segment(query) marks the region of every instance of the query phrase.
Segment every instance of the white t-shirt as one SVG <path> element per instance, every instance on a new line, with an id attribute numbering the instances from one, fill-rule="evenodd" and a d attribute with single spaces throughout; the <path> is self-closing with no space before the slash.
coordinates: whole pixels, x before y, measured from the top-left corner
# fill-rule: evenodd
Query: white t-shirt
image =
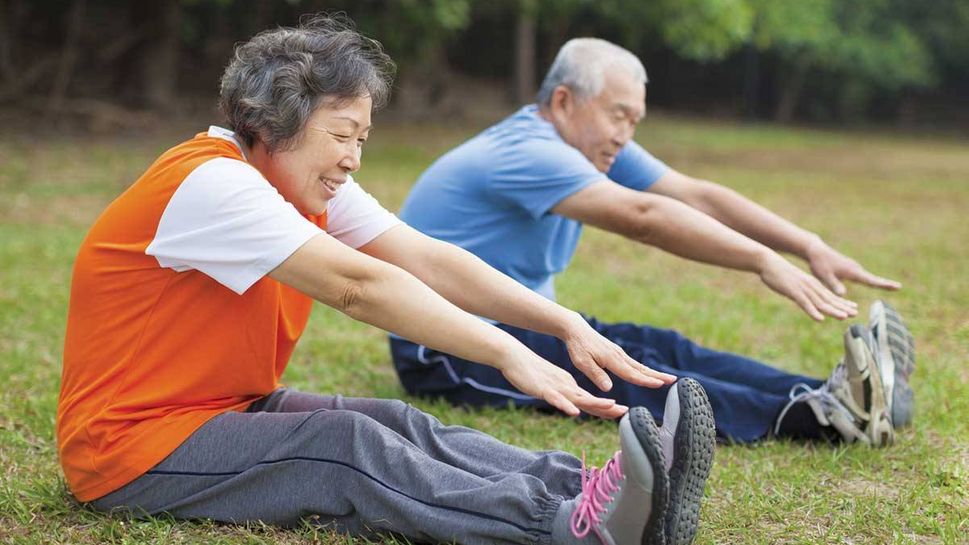
<path id="1" fill-rule="evenodd" d="M 206 161 L 191 172 L 178 187 L 165 208 L 156 233 L 145 252 L 157 259 L 161 266 L 178 271 L 199 270 L 239 294 L 275 268 L 312 237 L 323 231 L 302 215 L 251 165 L 225 156 Z M 338 190 L 327 206 L 326 232 L 348 246 L 357 249 L 401 222 L 350 178 Z M 242 151 L 242 147 L 231 131 L 217 127 L 210 127 L 208 135 L 231 141 Z"/>

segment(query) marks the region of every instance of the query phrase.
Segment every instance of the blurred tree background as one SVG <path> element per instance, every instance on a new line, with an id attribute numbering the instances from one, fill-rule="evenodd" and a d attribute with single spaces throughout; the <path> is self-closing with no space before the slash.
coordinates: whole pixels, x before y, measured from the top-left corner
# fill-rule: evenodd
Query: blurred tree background
<path id="1" fill-rule="evenodd" d="M 46 120 L 82 119 L 92 123 L 123 124 L 141 116 L 166 115 L 214 106 L 219 76 L 234 44 L 272 25 L 294 25 L 303 13 L 345 12 L 363 32 L 381 41 L 400 66 L 392 112 L 409 118 L 458 117 L 489 108 L 508 108 L 529 101 L 560 44 L 572 36 L 599 36 L 619 43 L 641 56 L 650 76 L 649 105 L 665 109 L 709 115 L 805 122 L 838 123 L 874 122 L 913 126 L 969 128 L 969 0 L 489 0 L 153 0 L 138 2 L 118 0 L 0 0 L 0 109 Z"/>

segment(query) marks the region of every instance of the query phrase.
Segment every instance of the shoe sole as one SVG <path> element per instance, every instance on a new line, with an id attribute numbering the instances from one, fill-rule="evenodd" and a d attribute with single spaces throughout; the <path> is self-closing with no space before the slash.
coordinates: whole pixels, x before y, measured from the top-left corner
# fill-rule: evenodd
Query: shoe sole
<path id="1" fill-rule="evenodd" d="M 894 427 L 891 421 L 881 374 L 874 357 L 864 337 L 865 331 L 859 325 L 852 325 L 847 332 L 847 340 L 855 347 L 851 350 L 846 349 L 845 363 L 852 366 L 856 369 L 859 376 L 868 383 L 868 400 L 864 407 L 868 420 L 864 430 L 871 446 L 878 447 L 885 447 L 891 445 L 894 441 Z M 866 359 L 865 355 L 872 355 Z"/>
<path id="2" fill-rule="evenodd" d="M 909 424 L 912 418 L 913 393 L 907 379 L 915 369 L 915 356 L 914 339 L 898 313 L 890 304 L 877 299 L 870 308 L 869 330 L 871 334 L 876 353 L 876 359 L 882 376 L 886 398 L 894 427 L 900 427 Z M 909 409 L 903 412 L 904 406 Z"/>
<path id="3" fill-rule="evenodd" d="M 646 409 L 637 406 L 629 411 L 629 422 L 650 464 L 653 476 L 650 517 L 643 531 L 641 545 L 665 545 L 664 516 L 668 509 L 670 493 L 669 480 L 666 470 L 665 456 L 662 451 L 658 429 L 652 417 Z"/>
<path id="4" fill-rule="evenodd" d="M 673 464 L 670 469 L 670 506 L 666 514 L 667 543 L 671 545 L 686 545 L 693 541 L 699 525 L 699 517 L 706 479 L 712 466 L 715 444 L 715 428 L 713 412 L 705 391 L 697 381 L 689 378 L 682 378 L 677 382 L 680 410 L 679 420 L 675 431 Z"/>

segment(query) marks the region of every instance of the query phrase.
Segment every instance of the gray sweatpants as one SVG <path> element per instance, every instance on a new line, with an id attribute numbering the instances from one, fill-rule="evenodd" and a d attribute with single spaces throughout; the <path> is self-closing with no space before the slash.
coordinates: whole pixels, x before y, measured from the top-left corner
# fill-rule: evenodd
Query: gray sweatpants
<path id="1" fill-rule="evenodd" d="M 448 426 L 402 401 L 314 395 L 281 389 L 255 403 L 246 413 L 224 413 L 205 424 L 157 466 L 126 486 L 92 502 L 94 508 L 106 511 L 120 509 L 145 514 L 168 513 L 180 519 L 205 518 L 229 522 L 261 521 L 274 525 L 294 526 L 304 517 L 348 534 L 372 537 L 377 533 L 392 532 L 420 541 L 469 543 L 550 543 L 573 540 L 572 535 L 562 536 L 563 513 L 580 490 L 581 462 L 563 451 L 533 452 L 511 446 L 483 433 L 461 426 Z"/>

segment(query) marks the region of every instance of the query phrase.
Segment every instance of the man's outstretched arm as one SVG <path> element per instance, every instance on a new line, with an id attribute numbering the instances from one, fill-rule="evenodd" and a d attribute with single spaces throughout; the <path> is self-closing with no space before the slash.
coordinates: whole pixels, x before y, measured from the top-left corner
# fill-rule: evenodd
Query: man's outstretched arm
<path id="1" fill-rule="evenodd" d="M 857 314 L 857 305 L 834 294 L 815 278 L 797 268 L 770 248 L 728 227 L 709 216 L 677 200 L 664 196 L 632 190 L 607 179 L 603 179 L 562 200 L 553 208 L 552 212 L 593 225 L 643 243 L 651 245 L 688 259 L 720 266 L 757 273 L 765 284 L 775 291 L 791 299 L 815 320 L 822 320 L 825 314 L 842 320 Z"/>
<path id="2" fill-rule="evenodd" d="M 727 187 L 708 181 L 695 179 L 671 169 L 648 189 L 652 192 L 679 200 L 707 214 L 733 229 L 776 250 L 797 255 L 807 262 L 815 276 L 837 294 L 843 295 L 847 292 L 842 281 L 849 280 L 884 289 L 899 289 L 900 283 L 872 274 L 857 262 L 832 248 L 817 235 L 800 227 Z"/>

